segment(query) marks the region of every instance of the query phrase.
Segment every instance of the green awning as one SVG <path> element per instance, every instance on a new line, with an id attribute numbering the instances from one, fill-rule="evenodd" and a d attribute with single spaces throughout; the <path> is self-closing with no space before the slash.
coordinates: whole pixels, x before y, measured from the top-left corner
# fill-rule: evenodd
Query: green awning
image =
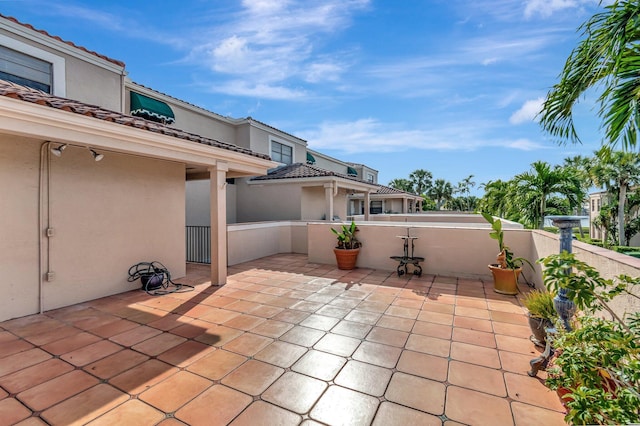
<path id="1" fill-rule="evenodd" d="M 311 164 L 312 165 L 316 163 L 316 161 L 312 154 L 308 152 L 306 154 L 306 160 L 307 164 Z"/>
<path id="2" fill-rule="evenodd" d="M 347 166 L 347 174 L 350 176 L 357 176 L 358 174 L 357 170 L 355 168 Z"/>
<path id="3" fill-rule="evenodd" d="M 175 122 L 175 116 L 170 106 L 163 102 L 134 92 L 130 92 L 130 102 L 131 100 L 130 111 L 131 115 L 132 115 L 167 124 L 171 124 Z"/>

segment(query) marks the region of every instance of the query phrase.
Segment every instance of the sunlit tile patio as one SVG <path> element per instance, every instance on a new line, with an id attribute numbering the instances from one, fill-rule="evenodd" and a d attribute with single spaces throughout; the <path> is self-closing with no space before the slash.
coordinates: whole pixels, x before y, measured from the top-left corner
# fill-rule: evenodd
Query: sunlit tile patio
<path id="1" fill-rule="evenodd" d="M 394 272 L 364 269 L 343 272 L 329 265 L 309 264 L 306 256 L 289 254 L 268 257 L 229 268 L 228 285 L 213 288 L 208 284 L 209 265 L 188 265 L 188 277 L 178 281 L 196 286 L 194 291 L 153 297 L 140 290 L 0 323 L 0 425 L 20 424 L 163 425 L 299 425 L 441 425 L 564 425 L 561 403 L 538 379 L 527 376 L 529 361 L 540 353 L 528 339 L 530 332 L 518 297 L 494 294 L 491 282 L 435 276 L 398 277 Z"/>

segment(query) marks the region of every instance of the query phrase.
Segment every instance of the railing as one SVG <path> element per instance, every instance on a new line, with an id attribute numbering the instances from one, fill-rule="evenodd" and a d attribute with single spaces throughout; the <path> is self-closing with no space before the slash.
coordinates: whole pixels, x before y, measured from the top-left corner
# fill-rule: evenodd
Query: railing
<path id="1" fill-rule="evenodd" d="M 188 262 L 209 264 L 211 255 L 210 226 L 186 226 L 186 261 Z"/>

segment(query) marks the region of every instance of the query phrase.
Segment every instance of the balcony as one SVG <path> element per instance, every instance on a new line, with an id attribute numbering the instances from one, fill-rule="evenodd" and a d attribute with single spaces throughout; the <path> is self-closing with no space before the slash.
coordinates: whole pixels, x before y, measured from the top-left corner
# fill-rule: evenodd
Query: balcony
<path id="1" fill-rule="evenodd" d="M 434 275 L 399 277 L 393 272 L 366 268 L 343 272 L 328 264 L 310 263 L 306 254 L 278 254 L 231 266 L 225 287 L 210 287 L 207 265 L 188 264 L 188 276 L 178 281 L 196 286 L 194 291 L 154 297 L 138 290 L 0 323 L 0 419 L 9 425 L 35 416 L 51 424 L 156 424 L 164 420 L 189 424 L 292 424 L 311 423 L 365 425 L 441 424 L 449 421 L 465 424 L 564 424 L 562 407 L 555 394 L 544 387 L 541 380 L 526 376 L 530 359 L 539 354 L 529 339 L 528 324 L 518 297 L 494 294 L 491 281 Z"/>

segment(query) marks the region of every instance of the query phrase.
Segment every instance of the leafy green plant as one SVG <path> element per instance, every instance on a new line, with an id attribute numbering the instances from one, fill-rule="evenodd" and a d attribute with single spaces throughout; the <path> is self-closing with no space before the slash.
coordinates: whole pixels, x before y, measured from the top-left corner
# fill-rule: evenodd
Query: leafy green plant
<path id="1" fill-rule="evenodd" d="M 618 315 L 609 304 L 612 299 L 622 294 L 639 299 L 632 288 L 640 283 L 640 279 L 624 275 L 611 279 L 604 279 L 595 268 L 577 259 L 574 254 L 566 252 L 549 256 L 538 261 L 544 266 L 543 275 L 545 284 L 550 291 L 567 290 L 567 295 L 583 313 L 578 318 L 576 326 L 570 331 L 559 329 L 554 341 L 556 352 L 546 382 L 551 389 L 564 392 L 563 401 L 567 409 L 565 420 L 571 424 L 627 424 L 640 422 L 640 313 L 636 312 L 622 316 Z"/>
<path id="2" fill-rule="evenodd" d="M 353 220 L 350 225 L 342 225 L 339 231 L 333 228 L 330 229 L 337 237 L 337 244 L 336 248 L 341 249 L 355 249 L 361 247 L 361 242 L 356 239 L 355 234 L 359 230 Z"/>
<path id="3" fill-rule="evenodd" d="M 492 230 L 489 235 L 490 237 L 498 242 L 499 249 L 498 262 L 499 267 L 503 269 L 516 269 L 520 267 L 525 263 L 528 263 L 533 269 L 533 265 L 526 259 L 521 257 L 514 257 L 514 254 L 509 247 L 504 244 L 504 232 L 502 228 L 502 222 L 499 218 L 495 218 L 488 213 L 482 212 L 481 214 L 491 226 Z"/>
<path id="4" fill-rule="evenodd" d="M 547 291 L 533 290 L 525 294 L 522 300 L 523 305 L 526 307 L 532 317 L 537 318 L 547 319 L 551 320 L 557 317 L 557 313 L 554 307 L 553 300 L 554 295 Z"/>

